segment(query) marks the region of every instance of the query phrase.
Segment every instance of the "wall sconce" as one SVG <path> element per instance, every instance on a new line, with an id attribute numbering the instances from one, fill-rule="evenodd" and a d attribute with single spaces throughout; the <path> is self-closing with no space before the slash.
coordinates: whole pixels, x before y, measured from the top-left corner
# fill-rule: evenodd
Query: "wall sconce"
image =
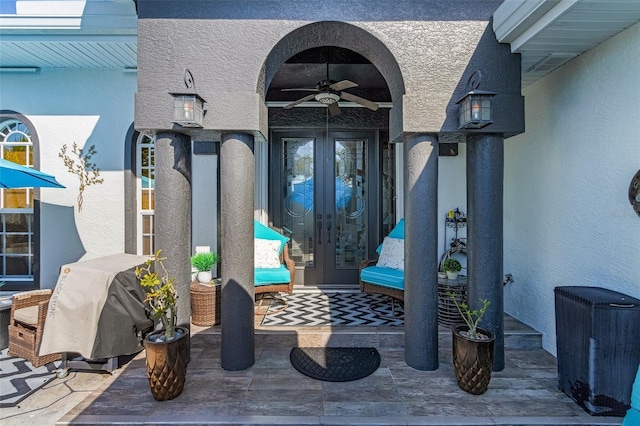
<path id="1" fill-rule="evenodd" d="M 487 126 L 493 122 L 492 107 L 492 98 L 497 94 L 493 92 L 478 90 L 471 90 L 461 99 L 457 103 L 459 106 L 459 129 L 478 129 Z"/>
<path id="2" fill-rule="evenodd" d="M 459 108 L 458 111 L 459 129 L 479 129 L 493 123 L 492 100 L 496 93 L 477 89 L 482 81 L 482 72 L 478 69 L 473 72 L 469 77 L 467 84 L 467 94 L 460 99 L 457 103 Z"/>
<path id="3" fill-rule="evenodd" d="M 189 70 L 185 69 L 183 78 L 186 87 L 190 91 L 171 93 L 174 102 L 173 115 L 173 122 L 183 127 L 202 127 L 203 121 L 205 100 L 195 92 L 195 84 L 193 76 Z"/>
<path id="4" fill-rule="evenodd" d="M 174 105 L 173 122 L 184 127 L 202 127 L 204 111 L 204 99 L 197 94 L 185 93 L 171 93 L 174 100 Z"/>

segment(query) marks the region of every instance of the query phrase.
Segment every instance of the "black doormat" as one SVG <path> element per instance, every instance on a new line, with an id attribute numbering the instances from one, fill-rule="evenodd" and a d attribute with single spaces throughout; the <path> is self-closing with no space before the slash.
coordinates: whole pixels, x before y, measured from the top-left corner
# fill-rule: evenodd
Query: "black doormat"
<path id="1" fill-rule="evenodd" d="M 295 369 L 303 374 L 312 378 L 325 381 L 340 382 L 357 380 L 365 377 L 376 371 L 380 364 L 380 356 L 377 350 L 371 347 L 318 347 L 306 348 L 294 347 L 290 353 L 290 360 Z"/>

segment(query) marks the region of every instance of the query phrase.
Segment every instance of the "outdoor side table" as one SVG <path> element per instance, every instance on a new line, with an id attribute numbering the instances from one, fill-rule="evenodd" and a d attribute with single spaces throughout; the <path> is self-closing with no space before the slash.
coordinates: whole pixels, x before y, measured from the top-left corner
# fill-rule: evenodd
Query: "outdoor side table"
<path id="1" fill-rule="evenodd" d="M 221 320 L 221 279 L 215 279 L 211 284 L 203 284 L 197 281 L 193 281 L 190 286 L 191 306 L 191 321 L 194 325 L 201 326 L 211 326 L 220 324 Z"/>
<path id="2" fill-rule="evenodd" d="M 467 277 L 459 275 L 457 279 L 453 280 L 446 278 L 438 278 L 438 323 L 443 326 L 452 327 L 459 324 L 463 324 L 464 322 L 453 300 L 447 293 L 452 292 L 456 294 L 455 299 L 458 304 L 467 301 Z"/>

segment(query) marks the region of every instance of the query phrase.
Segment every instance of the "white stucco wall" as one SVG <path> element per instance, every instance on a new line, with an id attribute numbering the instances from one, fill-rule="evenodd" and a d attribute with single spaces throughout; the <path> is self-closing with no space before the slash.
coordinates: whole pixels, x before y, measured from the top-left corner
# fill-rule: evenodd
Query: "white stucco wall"
<path id="1" fill-rule="evenodd" d="M 526 117 L 526 133 L 505 141 L 505 158 L 504 209 L 505 271 L 513 273 L 516 283 L 505 288 L 505 311 L 543 333 L 543 347 L 552 354 L 556 353 L 554 290 L 555 286 L 602 286 L 640 299 L 640 218 L 633 211 L 628 199 L 629 182 L 640 167 L 640 140 L 638 136 L 640 85 L 640 24 L 636 24 L 613 38 L 582 55 L 549 75 L 524 89 Z"/>
<path id="2" fill-rule="evenodd" d="M 24 115 L 34 124 L 39 140 L 41 170 L 54 175 L 67 189 L 41 189 L 41 282 L 37 283 L 42 288 L 54 288 L 60 266 L 66 263 L 124 252 L 124 183 L 123 179 L 124 147 L 127 132 L 133 121 L 134 95 L 136 88 L 136 74 L 115 70 L 78 70 L 44 69 L 38 74 L 2 74 L 0 82 L 0 109 L 12 110 Z M 87 187 L 85 191 L 82 212 L 78 211 L 76 200 L 78 193 L 78 178 L 67 171 L 58 155 L 63 144 L 67 144 L 69 154 L 74 141 L 81 147 L 95 145 L 97 152 L 92 161 L 97 164 L 104 183 Z"/>

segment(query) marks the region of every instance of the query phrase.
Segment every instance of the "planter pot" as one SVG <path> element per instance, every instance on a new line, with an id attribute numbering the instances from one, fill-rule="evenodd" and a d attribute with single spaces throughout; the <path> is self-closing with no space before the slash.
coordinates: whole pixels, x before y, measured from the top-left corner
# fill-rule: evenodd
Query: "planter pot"
<path id="1" fill-rule="evenodd" d="M 212 275 L 211 271 L 206 271 L 202 272 L 198 272 L 197 274 L 197 278 L 200 283 L 207 283 L 211 281 L 212 279 Z"/>
<path id="2" fill-rule="evenodd" d="M 453 280 L 457 279 L 459 272 L 457 271 L 446 271 L 447 277 L 448 279 Z"/>
<path id="3" fill-rule="evenodd" d="M 164 330 L 151 333 L 145 337 L 144 344 L 146 355 L 147 376 L 149 381 L 150 388 L 154 399 L 161 401 L 170 400 L 175 398 L 181 394 L 184 388 L 189 351 L 189 330 L 184 327 L 176 327 L 176 330 L 180 329 L 183 333 L 181 336 L 168 342 L 151 341 L 152 336 L 162 335 Z"/>
<path id="4" fill-rule="evenodd" d="M 468 331 L 469 327 L 465 325 L 458 325 L 452 329 L 453 345 L 453 362 L 456 378 L 460 388 L 469 393 L 477 395 L 484 393 L 487 389 L 490 381 L 493 364 L 494 343 L 495 339 L 494 335 L 488 330 L 477 328 L 477 331 L 489 337 L 487 340 L 472 340 L 460 334 L 461 331 Z"/>
<path id="5" fill-rule="evenodd" d="M 221 323 L 221 288 L 219 279 L 215 279 L 210 283 L 206 283 L 192 282 L 190 287 L 191 305 L 191 323 L 198 326 L 213 326 Z"/>

